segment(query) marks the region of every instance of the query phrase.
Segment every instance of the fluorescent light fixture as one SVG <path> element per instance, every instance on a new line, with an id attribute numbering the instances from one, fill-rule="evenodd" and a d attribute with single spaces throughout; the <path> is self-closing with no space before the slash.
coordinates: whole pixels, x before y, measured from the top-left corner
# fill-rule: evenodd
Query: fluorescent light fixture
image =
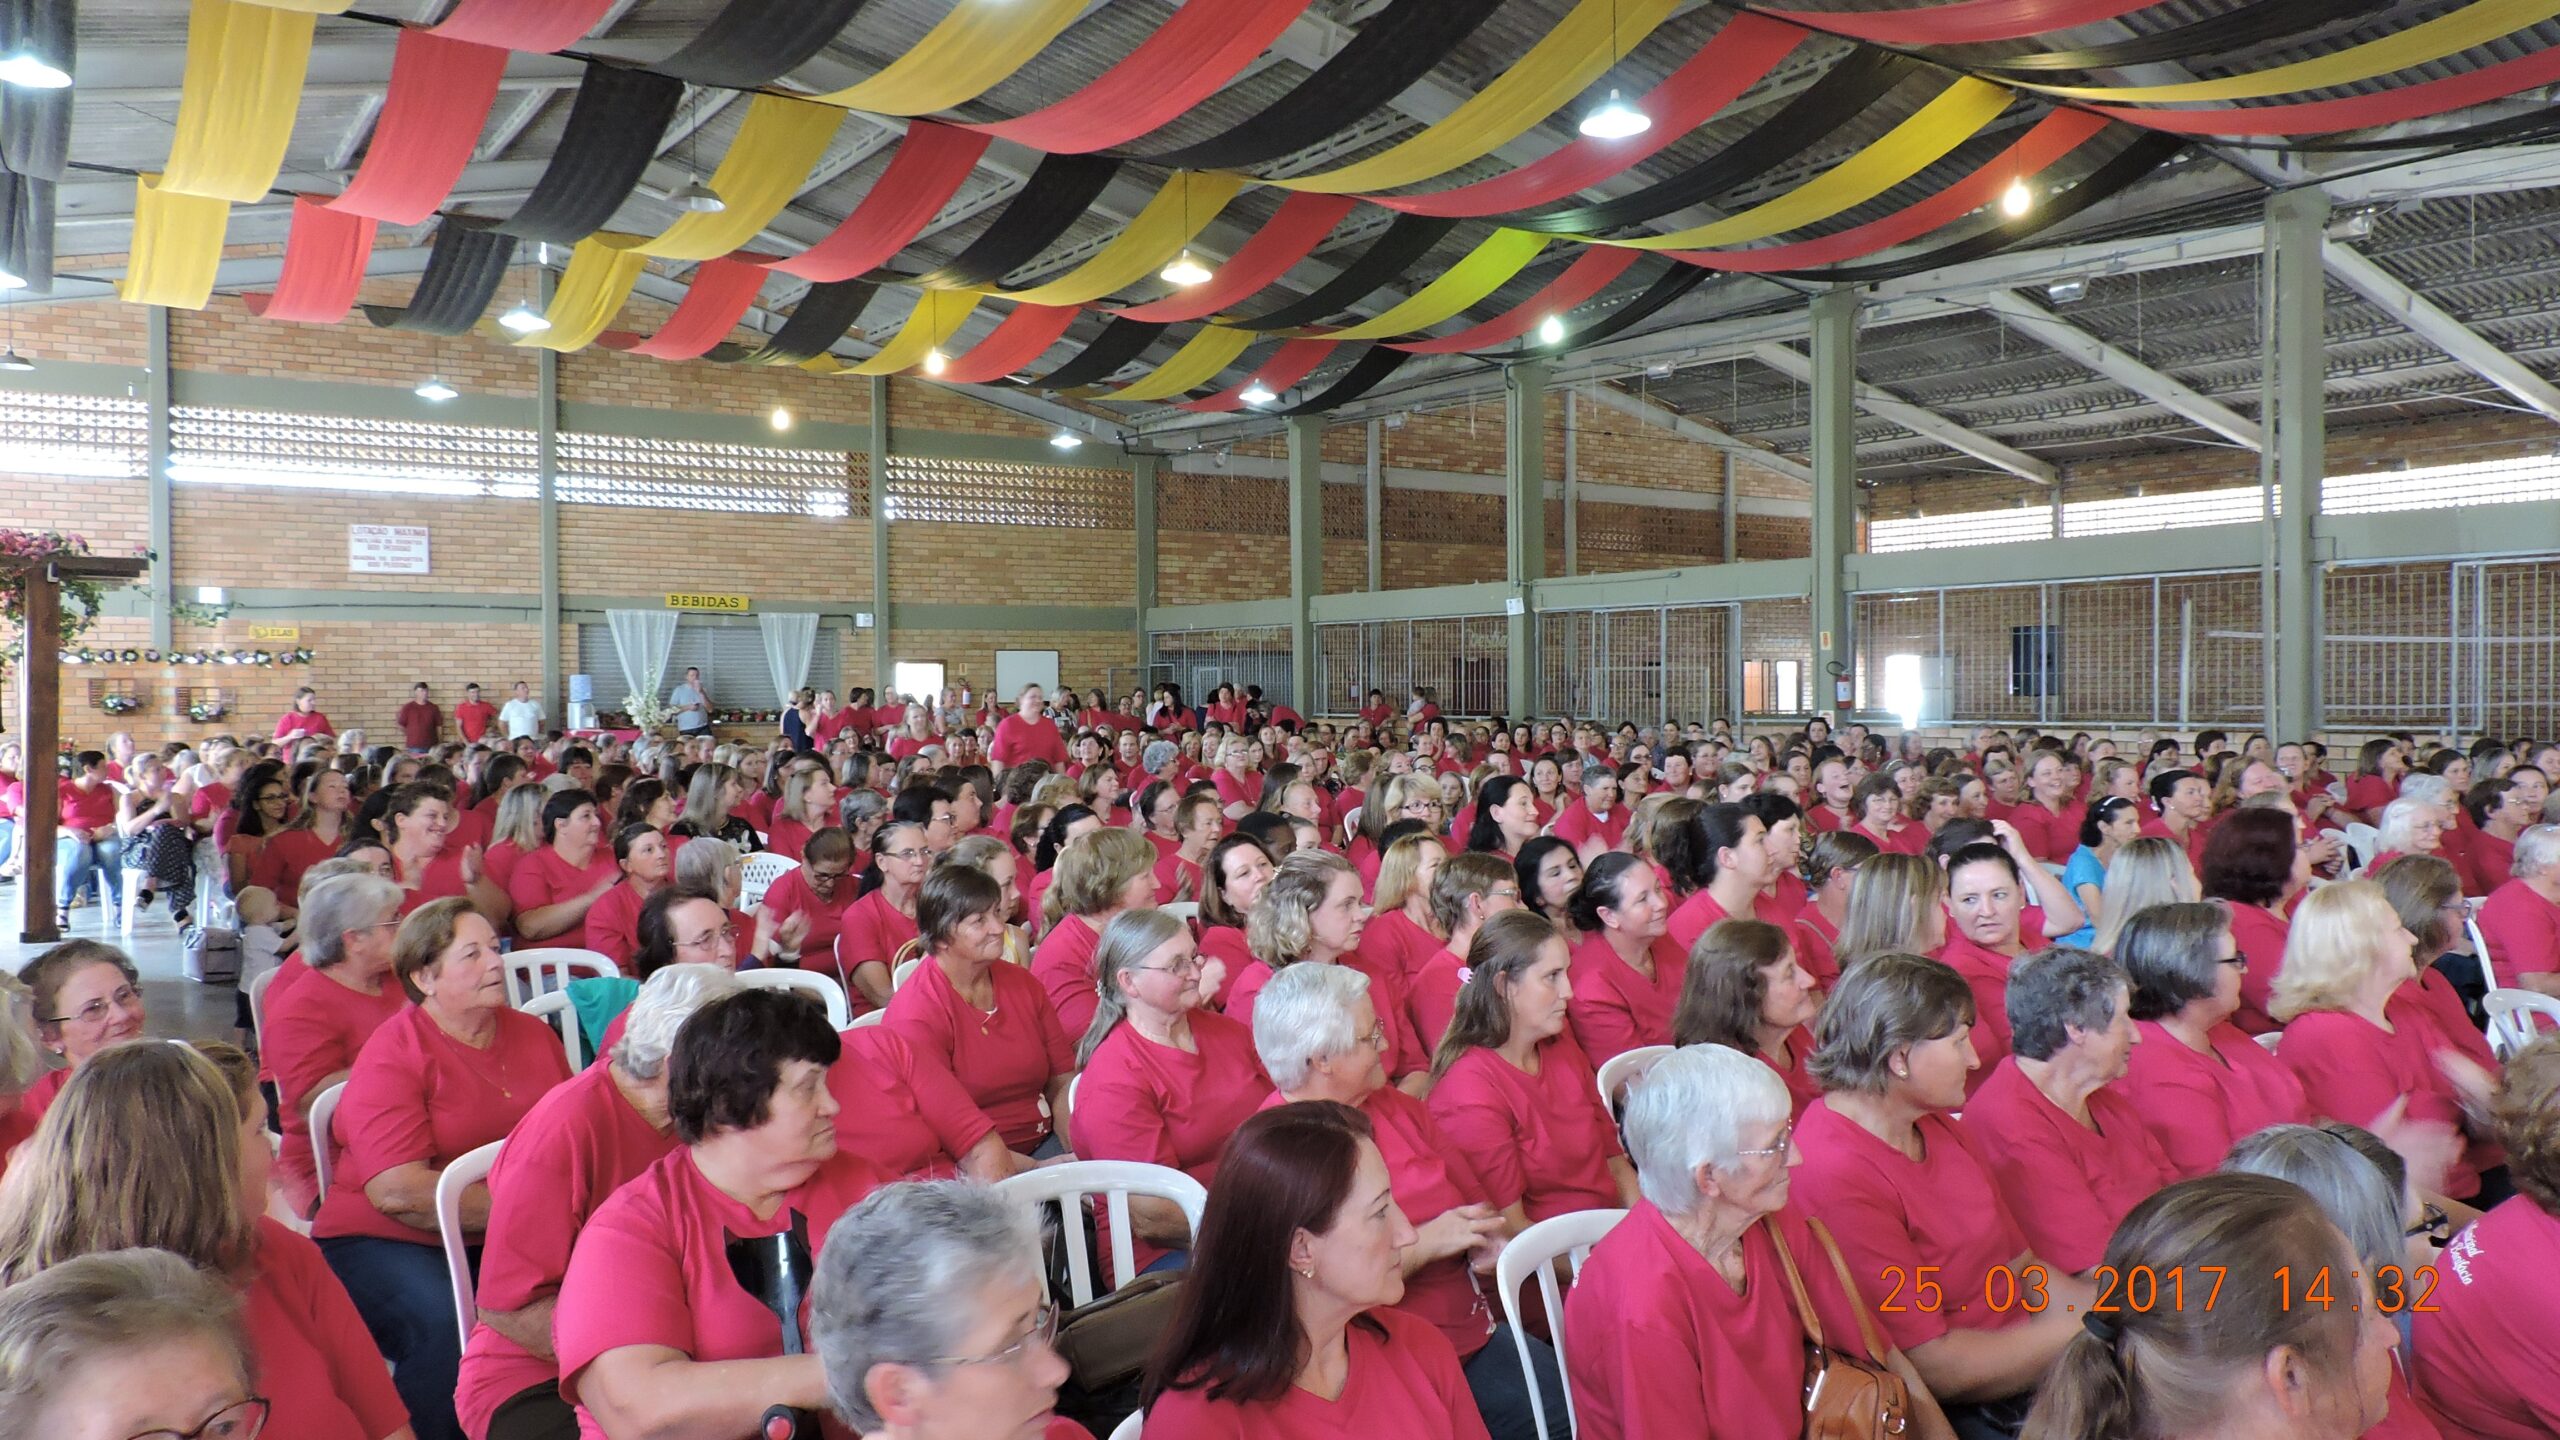
<path id="1" fill-rule="evenodd" d="M 794 424 L 794 416 L 787 407 L 777 406 L 769 414 L 769 423 L 776 432 L 788 432 Z"/>
<path id="2" fill-rule="evenodd" d="M 1241 393 L 1239 397 L 1244 404 L 1252 406 L 1260 406 L 1270 404 L 1278 397 L 1257 379 L 1252 382 Z"/>
<path id="3" fill-rule="evenodd" d="M 497 324 L 515 334 L 532 334 L 548 330 L 552 324 L 547 317 L 528 303 L 520 300 L 498 318 Z"/>
<path id="4" fill-rule="evenodd" d="M 1649 378 L 1659 379 L 1668 378 L 1674 374 L 1675 367 L 1670 361 L 1661 361 L 1648 365 L 1643 373 Z"/>
<path id="5" fill-rule="evenodd" d="M 7 270 L 0 268 L 0 290 L 12 290 L 26 288 L 29 283 L 25 278 Z"/>
<path id="6" fill-rule="evenodd" d="M 670 195 L 669 199 L 690 213 L 705 214 L 722 213 L 726 208 L 725 201 L 710 187 L 698 178 L 693 178 Z"/>
<path id="7" fill-rule="evenodd" d="M 59 67 L 23 48 L 0 58 L 0 82 L 26 89 L 65 89 L 73 83 L 71 75 Z"/>
<path id="8" fill-rule="evenodd" d="M 2057 304 L 2075 303 L 2085 298 L 2088 286 L 2087 279 L 2077 277 L 2051 283 L 2046 287 L 2049 300 Z"/>
<path id="9" fill-rule="evenodd" d="M 2024 217 L 2034 209 L 2035 196 L 2023 178 L 2013 179 L 2001 196 L 2000 205 L 2003 214 L 2012 218 Z"/>
<path id="10" fill-rule="evenodd" d="M 930 376 L 939 376 L 947 370 L 948 360 L 941 350 L 937 347 L 928 351 L 922 363 L 924 371 Z"/>
<path id="11" fill-rule="evenodd" d="M 1081 438 L 1071 431 L 1061 429 L 1051 436 L 1049 442 L 1053 448 L 1063 451 L 1071 451 L 1080 447 L 1083 442 Z"/>
<path id="12" fill-rule="evenodd" d="M 1160 278 L 1171 284 L 1183 287 L 1195 286 L 1213 279 L 1214 272 L 1204 265 L 1186 247 L 1173 261 L 1166 265 L 1160 273 Z"/>
<path id="13" fill-rule="evenodd" d="M 1566 328 L 1561 316 L 1551 314 L 1542 320 L 1537 329 L 1537 339 L 1540 344 L 1551 346 L 1559 344 L 1566 338 Z"/>
<path id="14" fill-rule="evenodd" d="M 223 587 L 215 586 L 196 587 L 195 595 L 196 603 L 209 606 L 219 606 L 226 603 L 226 592 Z"/>
<path id="15" fill-rule="evenodd" d="M 449 401 L 457 397 L 460 392 L 439 379 L 432 377 L 415 387 L 414 393 L 421 398 L 436 403 Z"/>
<path id="16" fill-rule="evenodd" d="M 1624 102 L 1614 87 L 1605 102 L 1585 115 L 1579 123 L 1579 132 L 1586 137 L 1609 140 L 1629 138 L 1648 131 L 1652 122 L 1644 112 Z"/>

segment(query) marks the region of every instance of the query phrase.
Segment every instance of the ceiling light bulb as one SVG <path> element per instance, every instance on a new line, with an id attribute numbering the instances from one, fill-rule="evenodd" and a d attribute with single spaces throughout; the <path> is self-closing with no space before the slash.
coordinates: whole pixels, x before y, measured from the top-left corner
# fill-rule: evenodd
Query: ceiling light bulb
<path id="1" fill-rule="evenodd" d="M 1239 397 L 1244 404 L 1255 406 L 1267 405 L 1276 399 L 1276 395 L 1257 379 L 1249 384 L 1241 393 Z"/>
<path id="2" fill-rule="evenodd" d="M 1062 451 L 1071 451 L 1080 447 L 1082 439 L 1071 431 L 1061 430 L 1051 435 L 1049 443 L 1055 448 Z"/>
<path id="3" fill-rule="evenodd" d="M 668 197 L 688 212 L 702 214 L 720 213 L 726 209 L 725 203 L 716 192 L 698 178 L 693 178 Z"/>
<path id="4" fill-rule="evenodd" d="M 1187 287 L 1205 283 L 1213 278 L 1213 272 L 1192 255 L 1186 248 L 1160 272 L 1160 278 L 1173 285 Z"/>
<path id="5" fill-rule="evenodd" d="M 924 371 L 929 375 L 938 376 L 945 372 L 948 362 L 947 357 L 937 348 L 929 349 L 922 363 Z"/>
<path id="6" fill-rule="evenodd" d="M 1540 322 L 1537 331 L 1537 338 L 1540 344 L 1551 346 L 1559 344 L 1564 340 L 1566 333 L 1565 323 L 1559 315 L 1549 315 Z"/>
<path id="7" fill-rule="evenodd" d="M 795 422 L 792 412 L 786 407 L 777 406 L 770 412 L 769 423 L 775 431 L 789 431 Z"/>
<path id="8" fill-rule="evenodd" d="M 73 83 L 71 74 L 26 50 L 19 50 L 0 58 L 0 83 L 31 89 L 65 89 Z"/>
<path id="9" fill-rule="evenodd" d="M 1618 91 L 1613 87 L 1605 103 L 1586 114 L 1579 123 L 1580 133 L 1589 137 L 1607 140 L 1625 139 L 1649 130 L 1652 122 L 1644 112 L 1622 101 Z"/>
<path id="10" fill-rule="evenodd" d="M 2048 299 L 2057 304 L 2075 303 L 2086 297 L 2087 283 L 2086 278 L 2076 277 L 2050 283 L 2047 287 Z"/>
<path id="11" fill-rule="evenodd" d="M 2012 218 L 2024 217 L 2034 208 L 2035 197 L 2024 179 L 2014 179 L 2002 194 L 2000 204 L 2003 213 Z"/>
<path id="12" fill-rule="evenodd" d="M 431 402 L 440 403 L 456 398 L 460 392 L 438 379 L 432 377 L 415 387 L 414 393 L 421 398 Z"/>
<path id="13" fill-rule="evenodd" d="M 501 327 L 520 335 L 537 333 L 551 329 L 551 323 L 545 315 L 521 300 L 498 318 L 497 322 Z"/>

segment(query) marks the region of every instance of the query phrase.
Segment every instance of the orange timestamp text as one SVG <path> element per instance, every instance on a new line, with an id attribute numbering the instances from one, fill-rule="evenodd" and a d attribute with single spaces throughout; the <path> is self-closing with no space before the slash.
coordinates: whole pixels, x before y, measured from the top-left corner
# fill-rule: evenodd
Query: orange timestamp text
<path id="1" fill-rule="evenodd" d="M 2374 1271 L 2368 1293 L 2362 1271 L 2349 1271 L 2341 1285 L 2327 1266 L 2302 1274 L 2289 1267 L 2278 1267 L 2266 1277 L 2282 1312 L 2296 1307 L 2372 1309 L 2385 1314 L 2433 1312 L 2438 1275 L 2433 1268 L 2384 1265 Z M 2224 1266 L 2099 1266 L 2090 1273 L 2097 1290 L 2087 1310 L 2099 1314 L 2148 1314 L 2160 1309 L 2181 1310 L 2193 1305 L 2210 1312 L 2222 1297 L 2231 1269 Z M 1938 1265 L 1886 1266 L 1879 1277 L 1886 1294 L 1875 1304 L 1878 1313 L 1962 1313 L 1975 1308 L 1971 1295 L 1959 1296 L 1951 1306 Z M 1998 1264 L 1984 1271 L 1979 1309 L 1993 1313 L 2040 1314 L 2052 1305 L 2047 1267 L 2032 1263 L 2023 1267 Z"/>

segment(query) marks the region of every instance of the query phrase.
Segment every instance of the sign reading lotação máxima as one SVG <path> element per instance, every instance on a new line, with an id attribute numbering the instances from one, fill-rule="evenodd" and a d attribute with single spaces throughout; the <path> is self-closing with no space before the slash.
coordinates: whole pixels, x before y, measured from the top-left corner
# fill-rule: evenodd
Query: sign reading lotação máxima
<path id="1" fill-rule="evenodd" d="M 743 614 L 750 610 L 750 596 L 743 594 L 672 593 L 665 596 L 665 608 L 684 611 Z"/>

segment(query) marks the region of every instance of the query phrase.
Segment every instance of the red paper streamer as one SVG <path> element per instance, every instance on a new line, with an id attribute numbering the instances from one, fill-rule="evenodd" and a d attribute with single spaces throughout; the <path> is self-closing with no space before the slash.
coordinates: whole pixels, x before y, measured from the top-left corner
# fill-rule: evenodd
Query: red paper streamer
<path id="1" fill-rule="evenodd" d="M 1141 321 L 1169 323 L 1203 318 L 1218 312 L 1273 283 L 1303 259 L 1350 213 L 1357 203 L 1353 197 L 1293 192 L 1264 224 L 1207 282 L 1156 301 L 1116 311 L 1120 316 Z"/>
<path id="2" fill-rule="evenodd" d="M 2428 117 L 2560 81 L 2560 45 L 2460 74 L 2378 92 L 2344 98 L 2247 107 L 2171 110 L 2119 105 L 2092 106 L 2098 112 L 2137 125 L 2177 135 L 2274 136 L 2333 133 Z"/>
<path id="3" fill-rule="evenodd" d="M 1046 306 L 1019 304 L 999 325 L 965 354 L 949 361 L 939 379 L 942 383 L 983 384 L 995 382 L 1030 364 L 1054 344 L 1081 310 L 1076 306 Z"/>
<path id="4" fill-rule="evenodd" d="M 1954 222 L 1995 200 L 2012 180 L 2043 171 L 2107 128 L 2106 119 L 2083 111 L 2065 110 L 2051 113 L 1999 155 L 1941 191 L 1892 214 L 1860 226 L 1805 241 L 1761 249 L 1666 251 L 1674 259 L 1721 271 L 1757 273 L 1824 265 L 1873 254 Z"/>
<path id="5" fill-rule="evenodd" d="M 331 325 L 345 318 L 355 299 L 373 246 L 377 225 L 371 217 L 342 213 L 307 195 L 296 199 L 276 291 L 242 296 L 252 315 L 271 320 Z"/>
<path id="6" fill-rule="evenodd" d="M 1244 408 L 1243 392 L 1258 382 L 1274 394 L 1285 391 L 1303 379 L 1342 343 L 1326 339 L 1300 339 L 1288 342 L 1272 355 L 1271 359 L 1238 385 L 1199 400 L 1176 403 L 1175 409 L 1203 413 L 1228 412 Z"/>
<path id="7" fill-rule="evenodd" d="M 1775 11 L 1776 17 L 1829 33 L 1886 44 L 1923 46 L 1975 43 L 2023 38 L 2046 32 L 2107 21 L 2154 4 L 2158 0 L 1957 0 L 1947 4 L 1878 12 Z"/>
<path id="8" fill-rule="evenodd" d="M 1455 353 L 1492 347 L 1518 339 L 1548 315 L 1560 315 L 1587 301 L 1625 272 L 1644 252 L 1626 248 L 1592 246 L 1547 285 L 1523 303 L 1477 325 L 1445 337 L 1392 344 L 1385 347 L 1417 354 Z"/>
<path id="9" fill-rule="evenodd" d="M 1371 196 L 1374 203 L 1406 213 L 1448 218 L 1490 215 L 1523 210 L 1561 199 L 1616 176 L 1691 133 L 1771 71 L 1808 37 L 1802 29 L 1748 13 L 1737 15 L 1677 71 L 1644 96 L 1637 106 L 1655 122 L 1643 136 L 1626 140 L 1578 139 L 1540 160 L 1500 176 L 1446 191 L 1406 196 Z"/>
<path id="10" fill-rule="evenodd" d="M 1186 4 L 1124 59 L 1091 83 L 1061 101 L 1013 119 L 962 127 L 1053 154 L 1089 153 L 1129 141 L 1174 120 L 1226 84 L 1307 9 L 1310 0 L 1225 0 L 1215 4 Z"/>
<path id="11" fill-rule="evenodd" d="M 877 268 L 907 246 L 944 206 L 979 161 L 991 139 L 949 125 L 920 121 L 911 123 L 890 164 L 846 219 L 825 239 L 796 256 L 765 262 L 772 268 L 818 284 L 849 279 Z"/>
<path id="12" fill-rule="evenodd" d="M 594 28 L 613 4 L 613 0 L 460 0 L 453 13 L 432 30 L 445 38 L 527 52 L 551 53 L 576 43 Z"/>
<path id="13" fill-rule="evenodd" d="M 683 300 L 663 327 L 645 339 L 622 332 L 598 340 L 609 348 L 669 361 L 691 360 L 703 356 L 735 329 L 771 271 L 747 257 L 725 256 L 704 262 L 696 270 Z"/>
<path id="14" fill-rule="evenodd" d="M 508 56 L 506 49 L 453 39 L 425 30 L 403 29 L 398 40 L 384 104 L 364 160 L 342 194 L 328 203 L 333 210 L 403 226 L 418 224 L 434 213 L 458 180 L 487 121 Z"/>

